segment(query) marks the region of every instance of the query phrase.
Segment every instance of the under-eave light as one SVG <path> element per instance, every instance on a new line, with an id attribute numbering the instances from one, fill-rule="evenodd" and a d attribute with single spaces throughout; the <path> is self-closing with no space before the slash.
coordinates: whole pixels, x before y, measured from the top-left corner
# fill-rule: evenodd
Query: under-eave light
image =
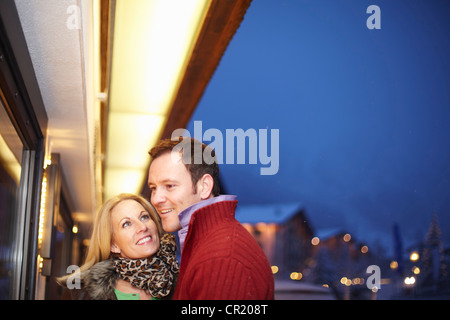
<path id="1" fill-rule="evenodd" d="M 148 150 L 157 142 L 166 123 L 171 106 L 178 89 L 211 1 L 207 0 L 116 0 L 111 78 L 106 155 L 105 172 L 105 198 L 107 199 L 119 193 L 126 192 L 139 193 L 145 178 L 149 160 Z"/>

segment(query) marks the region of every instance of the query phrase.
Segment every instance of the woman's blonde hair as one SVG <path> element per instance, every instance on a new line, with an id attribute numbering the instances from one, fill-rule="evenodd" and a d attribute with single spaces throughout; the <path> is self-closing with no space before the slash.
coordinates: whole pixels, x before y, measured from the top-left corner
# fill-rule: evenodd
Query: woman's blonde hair
<path id="1" fill-rule="evenodd" d="M 87 252 L 86 258 L 84 264 L 80 267 L 80 271 L 82 272 L 89 269 L 98 262 L 108 259 L 111 254 L 111 245 L 113 239 L 111 217 L 111 212 L 115 207 L 119 203 L 126 200 L 133 200 L 142 205 L 145 210 L 149 213 L 151 218 L 156 224 L 160 240 L 163 232 L 158 214 L 149 202 L 141 196 L 127 193 L 122 193 L 106 201 L 102 206 L 95 217 L 93 225 L 92 233 Z M 71 275 L 68 275 L 57 279 L 58 283 L 65 285 L 66 280 Z"/>

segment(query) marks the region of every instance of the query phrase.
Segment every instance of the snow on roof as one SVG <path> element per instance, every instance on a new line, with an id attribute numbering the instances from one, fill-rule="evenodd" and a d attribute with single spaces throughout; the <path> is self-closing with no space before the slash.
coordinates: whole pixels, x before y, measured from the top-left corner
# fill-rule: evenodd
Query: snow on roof
<path id="1" fill-rule="evenodd" d="M 334 236 L 345 233 L 347 232 L 342 228 L 338 227 L 339 228 L 334 228 L 320 229 L 316 231 L 316 236 L 321 240 L 325 240 Z"/>
<path id="2" fill-rule="evenodd" d="M 254 205 L 238 205 L 236 211 L 236 218 L 239 222 L 244 223 L 256 224 L 261 222 L 266 223 L 272 223 L 281 224 L 289 220 L 293 216 L 300 211 L 304 207 L 298 202 L 293 203 L 264 204 Z"/>

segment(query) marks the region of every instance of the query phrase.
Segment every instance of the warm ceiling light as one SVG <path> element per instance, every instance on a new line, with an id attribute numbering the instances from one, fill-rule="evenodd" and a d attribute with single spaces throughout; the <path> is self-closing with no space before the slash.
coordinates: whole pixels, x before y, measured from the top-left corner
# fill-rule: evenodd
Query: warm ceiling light
<path id="1" fill-rule="evenodd" d="M 18 161 L 6 142 L 0 133 L 0 163 L 5 170 L 9 173 L 17 185 L 19 185 L 20 181 L 21 169 L 21 165 Z"/>
<path id="2" fill-rule="evenodd" d="M 183 76 L 211 0 L 117 0 L 115 9 L 113 51 L 111 77 L 107 140 L 105 181 L 105 197 L 109 198 L 121 192 L 139 193 L 145 178 L 149 159 L 148 152 L 160 136 L 168 117 L 171 105 Z"/>
<path id="3" fill-rule="evenodd" d="M 204 0 L 118 0 L 116 6 L 112 78 L 111 91 L 112 102 L 110 108 L 114 111 L 121 111 L 165 115 L 184 72 L 185 66 L 189 59 L 191 51 L 209 2 Z"/>

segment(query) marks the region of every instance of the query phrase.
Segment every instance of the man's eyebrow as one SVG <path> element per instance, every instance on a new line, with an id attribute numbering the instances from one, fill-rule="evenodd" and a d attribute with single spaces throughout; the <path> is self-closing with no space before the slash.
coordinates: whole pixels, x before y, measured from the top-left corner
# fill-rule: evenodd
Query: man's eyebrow
<path id="1" fill-rule="evenodd" d="M 169 183 L 178 183 L 178 180 L 172 179 L 168 178 L 170 179 L 165 179 L 161 181 L 162 184 Z M 154 185 L 156 184 L 152 182 L 148 182 L 148 184 L 149 186 Z"/>
<path id="2" fill-rule="evenodd" d="M 178 184 L 178 180 L 172 179 L 164 179 L 166 180 L 162 180 L 161 183 L 162 184 L 166 185 L 169 184 Z"/>
<path id="3" fill-rule="evenodd" d="M 179 182 L 175 179 L 166 179 L 161 182 L 165 183 L 170 182 L 174 183 Z"/>

